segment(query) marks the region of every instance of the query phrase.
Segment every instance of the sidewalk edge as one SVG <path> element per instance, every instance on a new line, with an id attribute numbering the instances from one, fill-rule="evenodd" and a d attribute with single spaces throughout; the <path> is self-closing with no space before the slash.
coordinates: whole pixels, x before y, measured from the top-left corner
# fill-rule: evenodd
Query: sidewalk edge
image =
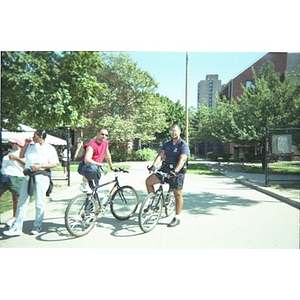
<path id="1" fill-rule="evenodd" d="M 266 187 L 262 187 L 255 184 L 247 180 L 243 179 L 236 178 L 236 182 L 240 183 L 248 187 L 252 188 L 268 195 L 279 200 L 288 204 L 298 209 L 300 209 L 300 202 L 296 200 L 294 200 L 290 198 L 280 194 L 279 192 L 272 191 L 272 190 Z"/>

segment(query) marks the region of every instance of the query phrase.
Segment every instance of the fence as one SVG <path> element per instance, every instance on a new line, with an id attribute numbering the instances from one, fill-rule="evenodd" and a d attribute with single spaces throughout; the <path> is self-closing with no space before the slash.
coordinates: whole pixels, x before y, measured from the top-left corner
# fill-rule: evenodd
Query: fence
<path id="1" fill-rule="evenodd" d="M 273 128 L 267 130 L 266 142 L 266 157 L 265 180 L 265 185 L 268 186 L 272 183 L 300 183 L 300 128 Z"/>

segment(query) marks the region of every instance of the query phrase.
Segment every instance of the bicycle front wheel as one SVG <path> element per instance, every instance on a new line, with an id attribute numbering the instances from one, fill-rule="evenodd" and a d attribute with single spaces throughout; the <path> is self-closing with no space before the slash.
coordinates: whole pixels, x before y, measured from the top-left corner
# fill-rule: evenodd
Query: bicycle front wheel
<path id="1" fill-rule="evenodd" d="M 144 233 L 148 232 L 154 229 L 154 228 L 157 224 L 161 216 L 162 210 L 162 201 L 161 197 L 159 197 L 154 193 L 150 193 L 145 200 L 141 206 L 141 208 L 139 214 L 139 226 Z"/>
<path id="2" fill-rule="evenodd" d="M 165 216 L 167 217 L 171 215 L 174 211 L 176 206 L 176 203 L 174 195 L 169 193 L 165 202 L 165 206 L 164 204 L 165 210 Z"/>
<path id="3" fill-rule="evenodd" d="M 116 190 L 112 196 L 110 207 L 112 213 L 114 217 L 120 220 L 126 220 L 130 218 L 135 212 L 137 208 L 139 203 L 139 199 L 136 191 L 133 187 L 129 186 L 122 186 Z"/>
<path id="4" fill-rule="evenodd" d="M 70 234 L 76 237 L 84 236 L 92 230 L 94 226 L 97 217 L 97 213 L 96 213 L 98 205 L 94 198 L 90 195 L 84 194 L 80 194 L 72 199 L 69 203 L 66 209 L 65 214 L 65 224 L 67 229 Z"/>

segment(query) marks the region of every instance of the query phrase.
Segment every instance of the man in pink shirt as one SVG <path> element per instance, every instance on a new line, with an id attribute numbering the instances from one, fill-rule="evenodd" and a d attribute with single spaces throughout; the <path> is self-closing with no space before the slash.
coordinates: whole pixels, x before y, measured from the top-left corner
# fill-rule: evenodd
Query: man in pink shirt
<path id="1" fill-rule="evenodd" d="M 83 175 L 88 181 L 90 189 L 97 185 L 98 185 L 101 177 L 101 173 L 99 168 L 103 166 L 102 162 L 103 162 L 104 157 L 112 170 L 116 170 L 113 166 L 107 138 L 108 138 L 108 133 L 106 129 L 100 129 L 97 133 L 97 137 L 82 147 L 84 150 L 83 161 L 79 164 L 78 169 L 79 174 Z M 85 192 L 90 192 L 87 185 L 87 181 L 83 181 L 81 184 L 81 190 Z"/>

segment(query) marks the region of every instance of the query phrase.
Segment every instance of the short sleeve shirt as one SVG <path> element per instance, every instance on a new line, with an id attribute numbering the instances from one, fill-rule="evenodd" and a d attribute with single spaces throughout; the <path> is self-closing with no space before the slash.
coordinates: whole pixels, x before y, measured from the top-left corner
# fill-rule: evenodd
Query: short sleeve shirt
<path id="1" fill-rule="evenodd" d="M 13 150 L 7 155 L 3 157 L 1 173 L 4 175 L 23 177 L 24 177 L 23 170 L 24 170 L 23 165 L 22 165 L 18 162 L 15 160 L 10 159 L 9 156 L 12 154 L 19 156 L 20 150 Z"/>
<path id="2" fill-rule="evenodd" d="M 101 144 L 99 143 L 95 140 L 91 140 L 90 142 L 83 146 L 85 152 L 87 150 L 85 149 L 89 146 L 93 148 L 94 152 L 92 158 L 95 161 L 99 163 L 103 163 L 102 162 L 105 156 L 107 148 L 108 148 L 108 141 L 103 141 Z"/>
<path id="3" fill-rule="evenodd" d="M 40 165 L 49 164 L 57 164 L 60 162 L 59 161 L 56 149 L 50 144 L 46 143 L 43 145 L 38 144 L 40 143 L 36 143 L 34 144 L 30 144 L 26 150 L 25 154 L 25 158 L 26 162 L 25 167 L 27 169 L 29 169 L 31 165 L 35 165 L 42 164 Z"/>
<path id="4" fill-rule="evenodd" d="M 165 162 L 169 164 L 177 164 L 180 155 L 183 154 L 189 155 L 189 147 L 186 142 L 182 139 L 180 138 L 178 142 L 175 144 L 174 145 L 172 140 L 170 140 L 164 143 L 161 149 L 165 151 Z"/>

